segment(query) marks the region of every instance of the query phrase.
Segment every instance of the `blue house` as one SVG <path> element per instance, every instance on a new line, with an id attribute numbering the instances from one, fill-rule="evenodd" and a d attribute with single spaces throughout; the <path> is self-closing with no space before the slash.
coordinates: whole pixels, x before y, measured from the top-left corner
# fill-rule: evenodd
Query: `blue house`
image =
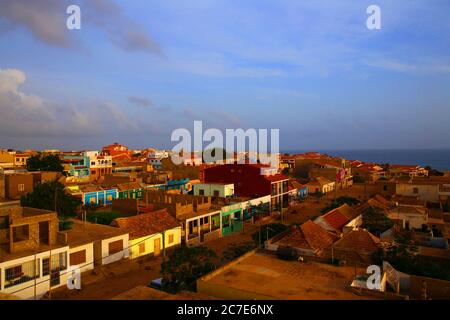
<path id="1" fill-rule="evenodd" d="M 168 180 L 166 184 L 166 190 L 187 190 L 186 185 L 187 184 L 188 184 L 190 180 L 189 178 L 184 178 L 186 179 L 174 180 Z"/>
<path id="2" fill-rule="evenodd" d="M 308 195 L 308 189 L 307 185 L 302 185 L 302 184 L 295 180 L 292 180 L 290 181 L 292 185 L 297 191 L 297 196 L 301 198 L 306 198 Z"/>
<path id="3" fill-rule="evenodd" d="M 82 203 L 86 205 L 108 205 L 112 204 L 113 200 L 118 198 L 118 188 L 104 188 L 97 186 L 90 185 L 88 186 L 80 186 L 79 188 L 80 194 L 81 192 Z"/>

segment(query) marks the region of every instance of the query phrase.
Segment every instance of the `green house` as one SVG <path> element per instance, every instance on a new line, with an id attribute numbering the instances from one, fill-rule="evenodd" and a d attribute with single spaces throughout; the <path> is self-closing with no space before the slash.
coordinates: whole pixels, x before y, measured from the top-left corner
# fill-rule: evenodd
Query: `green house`
<path id="1" fill-rule="evenodd" d="M 243 225 L 242 218 L 243 214 L 242 210 L 241 203 L 231 205 L 222 207 L 221 213 L 222 221 L 222 237 L 236 232 L 242 231 Z"/>
<path id="2" fill-rule="evenodd" d="M 118 198 L 121 199 L 142 199 L 143 195 L 144 189 L 141 185 L 141 184 L 134 182 L 129 182 L 131 183 L 127 183 L 119 184 L 117 185 L 118 193 Z"/>

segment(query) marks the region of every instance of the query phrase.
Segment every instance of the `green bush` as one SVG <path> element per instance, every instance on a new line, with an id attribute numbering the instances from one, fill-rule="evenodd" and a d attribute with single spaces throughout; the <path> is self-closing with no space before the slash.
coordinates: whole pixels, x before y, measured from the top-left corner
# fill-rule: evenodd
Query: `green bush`
<path id="1" fill-rule="evenodd" d="M 98 212 L 88 214 L 87 217 L 87 221 L 94 223 L 106 225 L 110 225 L 114 219 L 119 218 L 123 216 L 122 214 L 116 212 L 102 211 L 96 211 Z"/>
<path id="2" fill-rule="evenodd" d="M 357 199 L 352 197 L 342 196 L 341 196 L 332 201 L 332 203 L 328 206 L 322 209 L 321 212 L 322 213 L 326 213 L 345 204 L 351 206 L 359 204 L 361 202 Z"/>

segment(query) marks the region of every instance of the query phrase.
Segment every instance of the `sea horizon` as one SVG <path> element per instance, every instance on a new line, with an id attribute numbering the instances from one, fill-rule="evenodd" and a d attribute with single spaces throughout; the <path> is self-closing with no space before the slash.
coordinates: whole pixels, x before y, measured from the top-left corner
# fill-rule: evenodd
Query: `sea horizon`
<path id="1" fill-rule="evenodd" d="M 443 149 L 432 148 L 426 149 L 421 148 L 413 149 L 401 149 L 387 148 L 385 149 L 327 149 L 307 150 L 299 149 L 283 150 L 279 153 L 293 153 L 316 152 L 336 157 L 341 157 L 350 160 L 357 160 L 382 164 L 384 163 L 395 164 L 429 166 L 433 169 L 444 171 L 450 171 L 450 149 L 441 148 Z"/>

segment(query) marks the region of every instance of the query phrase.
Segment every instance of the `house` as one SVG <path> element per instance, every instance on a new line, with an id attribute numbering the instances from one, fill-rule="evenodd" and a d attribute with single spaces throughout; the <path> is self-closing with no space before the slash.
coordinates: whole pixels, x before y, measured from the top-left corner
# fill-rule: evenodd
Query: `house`
<path id="1" fill-rule="evenodd" d="M 391 177 L 398 178 L 407 177 L 411 178 L 418 177 L 427 177 L 428 175 L 428 171 L 422 167 L 418 165 L 399 165 L 391 164 L 393 165 L 389 165 L 388 171 L 388 175 Z"/>
<path id="2" fill-rule="evenodd" d="M 421 200 L 437 203 L 441 200 L 441 196 L 448 196 L 445 191 L 440 188 L 450 187 L 450 179 L 423 178 L 414 178 L 406 181 L 398 180 L 396 187 L 396 194 L 403 196 L 413 196 L 417 197 Z"/>
<path id="3" fill-rule="evenodd" d="M 188 245 L 195 245 L 206 242 L 210 240 L 222 237 L 221 220 L 221 213 L 220 208 L 213 206 L 209 197 L 195 196 L 180 194 L 169 194 L 162 190 L 151 190 L 144 193 L 144 200 L 147 206 L 150 204 L 156 209 L 167 209 L 170 214 L 179 221 L 182 227 L 182 241 Z"/>
<path id="4" fill-rule="evenodd" d="M 127 147 L 116 142 L 115 144 L 104 146 L 102 149 L 102 153 L 113 157 L 114 158 L 119 155 L 126 154 L 128 155 L 130 153 L 128 147 Z"/>
<path id="5" fill-rule="evenodd" d="M 56 212 L 31 208 L 15 206 L 17 207 L 0 208 L 0 293 L 11 294 L 23 299 L 39 299 L 51 289 L 67 284 L 67 275 L 69 247 L 58 239 L 58 220 Z"/>
<path id="6" fill-rule="evenodd" d="M 279 247 L 290 247 L 295 249 L 300 256 L 319 256 L 323 250 L 331 246 L 338 238 L 336 235 L 324 229 L 320 225 L 309 220 L 298 227 L 292 227 L 287 235 L 271 245 L 271 249 L 275 251 Z"/>
<path id="7" fill-rule="evenodd" d="M 354 160 L 354 162 L 352 162 L 352 171 L 354 176 L 358 176 L 363 178 L 366 181 L 376 181 L 381 178 L 385 178 L 387 175 L 385 170 L 380 166 L 376 164 L 368 163 L 364 163 L 358 162 L 357 164 Z"/>
<path id="8" fill-rule="evenodd" d="M 14 168 L 15 164 L 15 159 L 14 152 L 6 150 L 0 150 L 0 168 L 4 168 L 8 169 L 10 168 Z"/>
<path id="9" fill-rule="evenodd" d="M 335 182 L 327 179 L 323 177 L 319 177 L 311 179 L 311 181 L 307 183 L 308 191 L 309 194 L 315 194 L 320 193 L 325 194 L 330 192 L 334 190 L 335 188 Z"/>
<path id="10" fill-rule="evenodd" d="M 296 196 L 303 199 L 307 197 L 308 195 L 308 186 L 302 184 L 296 180 L 291 179 L 290 181 L 292 185 L 296 191 Z"/>
<path id="11" fill-rule="evenodd" d="M 128 183 L 121 183 L 116 185 L 118 192 L 118 198 L 120 199 L 124 199 L 128 198 L 133 199 L 141 199 L 143 195 L 144 190 L 143 186 L 139 183 L 135 182 L 130 182 Z"/>
<path id="12" fill-rule="evenodd" d="M 336 158 L 325 155 L 316 155 L 312 154 L 311 156 L 299 157 L 295 160 L 295 168 L 296 176 L 311 179 L 322 177 L 334 182 L 335 182 L 335 187 L 342 189 L 351 186 L 353 183 L 352 169 L 351 162 L 341 158 Z"/>
<path id="13" fill-rule="evenodd" d="M 328 249 L 327 255 L 339 261 L 344 261 L 348 264 L 354 265 L 355 264 L 370 265 L 372 262 L 372 255 L 380 249 L 380 239 L 375 236 L 365 229 L 355 229 L 346 233 Z"/>
<path id="14" fill-rule="evenodd" d="M 62 162 L 66 175 L 70 177 L 74 177 L 73 181 L 81 181 L 84 179 L 88 181 L 90 176 L 90 158 L 84 154 L 78 153 L 71 153 L 62 155 Z"/>
<path id="15" fill-rule="evenodd" d="M 109 205 L 113 203 L 113 200 L 118 198 L 118 192 L 117 188 L 111 187 L 103 187 L 96 185 L 89 184 L 87 185 L 75 185 L 67 186 L 66 188 L 72 195 L 80 197 L 83 205 Z"/>
<path id="16" fill-rule="evenodd" d="M 21 196 L 26 194 L 32 191 L 34 186 L 33 179 L 33 174 L 26 172 L 24 173 L 13 173 L 4 175 L 4 182 L 5 198 L 13 200 L 18 200 Z"/>
<path id="17" fill-rule="evenodd" d="M 220 183 L 200 183 L 196 184 L 193 184 L 192 187 L 194 196 L 195 195 L 213 197 L 222 197 L 220 198 L 232 197 L 234 194 L 234 184 Z"/>
<path id="18" fill-rule="evenodd" d="M 400 222 L 402 227 L 407 230 L 414 229 L 421 229 L 427 226 L 428 222 L 428 212 L 427 208 L 423 206 L 403 205 L 398 205 L 397 207 L 393 208 L 388 211 L 388 217 L 392 220 Z"/>
<path id="19" fill-rule="evenodd" d="M 330 211 L 323 215 L 318 217 L 313 221 L 326 230 L 333 232 L 339 235 L 343 232 L 344 226 L 346 225 L 358 215 L 358 213 L 354 211 L 351 207 L 346 204 L 341 206 Z"/>
<path id="20" fill-rule="evenodd" d="M 94 267 L 109 264 L 124 259 L 129 258 L 129 235 L 128 231 L 110 226 L 77 220 L 73 220 L 73 224 L 70 230 L 60 232 L 69 247 L 71 262 L 71 266 L 80 267 L 82 271 L 93 269 Z"/>
<path id="21" fill-rule="evenodd" d="M 14 166 L 17 167 L 26 167 L 28 158 L 31 156 L 31 153 L 27 152 L 25 153 L 15 153 L 14 156 Z"/>
<path id="22" fill-rule="evenodd" d="M 106 174 L 112 174 L 112 156 L 106 154 L 106 153 L 95 151 L 86 151 L 83 155 L 89 157 L 90 165 L 89 164 L 90 172 L 90 180 L 94 180 Z"/>
<path id="23" fill-rule="evenodd" d="M 181 244 L 181 225 L 166 209 L 162 209 L 156 211 L 137 215 L 129 217 L 119 218 L 115 219 L 111 225 L 127 231 L 129 232 L 130 259 L 132 259 L 151 254 L 157 256 L 164 250 Z"/>
<path id="24" fill-rule="evenodd" d="M 242 164 L 234 163 L 215 166 L 205 168 L 203 173 L 205 182 L 210 183 L 223 183 L 234 184 L 234 193 L 241 197 L 247 197 L 251 198 L 271 195 L 271 211 L 279 211 L 283 208 L 288 207 L 289 193 L 288 186 L 289 178 L 281 174 L 277 174 L 277 170 L 266 165 L 260 164 Z"/>

